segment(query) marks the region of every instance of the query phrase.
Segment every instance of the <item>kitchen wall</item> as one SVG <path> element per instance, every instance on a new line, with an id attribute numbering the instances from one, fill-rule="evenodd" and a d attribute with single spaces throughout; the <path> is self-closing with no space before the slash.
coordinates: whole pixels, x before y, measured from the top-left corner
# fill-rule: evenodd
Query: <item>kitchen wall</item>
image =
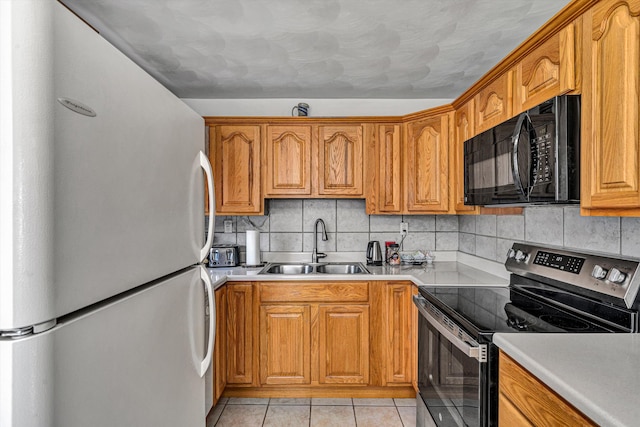
<path id="1" fill-rule="evenodd" d="M 245 230 L 256 228 L 261 231 L 261 252 L 311 252 L 313 247 L 313 228 L 316 218 L 325 220 L 329 241 L 318 240 L 319 250 L 327 252 L 364 252 L 368 240 L 379 240 L 382 246 L 386 240 L 399 240 L 399 226 L 402 221 L 409 222 L 409 233 L 404 242 L 404 250 L 427 249 L 439 251 L 459 251 L 504 263 L 506 252 L 514 241 L 569 247 L 629 256 L 640 257 L 640 218 L 600 217 L 581 217 L 579 207 L 556 207 L 550 206 L 525 208 L 523 215 L 456 215 L 396 215 L 386 216 L 365 214 L 365 200 L 283 199 L 268 201 L 269 215 L 256 217 L 218 216 L 216 220 L 214 242 L 245 245 Z M 233 233 L 224 233 L 224 219 L 232 219 Z M 253 222 L 257 228 L 248 222 L 247 218 Z"/>
<path id="2" fill-rule="evenodd" d="M 266 252 L 311 252 L 314 244 L 313 228 L 317 218 L 322 218 L 325 222 L 329 241 L 318 240 L 319 251 L 328 252 L 365 252 L 368 240 L 378 240 L 384 247 L 384 241 L 391 240 L 400 241 L 400 224 L 403 220 L 409 223 L 409 233 L 404 242 L 404 250 L 425 249 L 443 251 L 456 251 L 458 247 L 458 216 L 417 215 L 407 216 L 398 215 L 386 216 L 365 214 L 365 200 L 342 199 L 338 200 L 330 199 L 287 199 L 277 200 L 268 200 L 269 216 L 254 217 L 216 216 L 214 243 L 235 243 L 245 245 L 245 230 L 254 228 L 246 219 L 250 219 L 261 232 L 261 251 Z M 233 223 L 233 233 L 224 233 L 224 219 L 231 219 Z"/>

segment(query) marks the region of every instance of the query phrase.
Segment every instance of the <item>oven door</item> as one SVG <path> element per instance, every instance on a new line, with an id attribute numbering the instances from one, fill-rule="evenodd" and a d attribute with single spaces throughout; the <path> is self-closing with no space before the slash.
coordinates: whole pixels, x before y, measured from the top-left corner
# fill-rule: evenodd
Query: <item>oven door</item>
<path id="1" fill-rule="evenodd" d="M 485 368 L 487 353 L 487 344 L 479 344 L 457 326 L 446 316 L 419 294 L 413 300 L 419 311 L 418 350 L 418 386 L 419 390 L 418 407 L 426 407 L 427 411 L 418 411 L 418 426 L 481 426 L 488 425 L 488 395 L 488 390 L 484 391 L 489 380 L 481 378 L 488 372 Z"/>

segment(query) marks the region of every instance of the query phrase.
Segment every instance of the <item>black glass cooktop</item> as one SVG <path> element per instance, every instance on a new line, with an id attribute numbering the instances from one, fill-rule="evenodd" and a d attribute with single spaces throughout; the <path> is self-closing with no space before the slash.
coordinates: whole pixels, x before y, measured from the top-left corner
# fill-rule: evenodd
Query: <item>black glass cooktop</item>
<path id="1" fill-rule="evenodd" d="M 544 297 L 539 298 L 526 289 L 519 289 L 513 286 L 509 287 L 433 287 L 425 286 L 420 288 L 420 293 L 429 301 L 474 337 L 490 335 L 496 332 L 505 332 L 528 333 L 534 332 L 575 333 L 630 332 L 609 322 L 576 312 L 564 304 L 553 304 Z M 553 292 L 544 288 L 543 292 L 547 297 Z M 566 297 L 566 292 L 558 290 L 560 297 Z"/>

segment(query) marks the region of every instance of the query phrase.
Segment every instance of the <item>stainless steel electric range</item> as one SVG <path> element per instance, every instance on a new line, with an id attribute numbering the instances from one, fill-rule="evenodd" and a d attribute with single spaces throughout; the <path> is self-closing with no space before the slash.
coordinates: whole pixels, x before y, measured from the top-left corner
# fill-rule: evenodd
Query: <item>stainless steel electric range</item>
<path id="1" fill-rule="evenodd" d="M 421 287 L 413 300 L 419 311 L 418 348 L 418 426 L 496 426 L 498 399 L 498 349 L 492 342 L 493 333 L 638 333 L 638 290 L 640 286 L 639 260 L 592 253 L 581 253 L 563 248 L 545 248 L 526 244 L 514 243 L 507 256 L 505 266 L 511 273 L 509 287 Z"/>

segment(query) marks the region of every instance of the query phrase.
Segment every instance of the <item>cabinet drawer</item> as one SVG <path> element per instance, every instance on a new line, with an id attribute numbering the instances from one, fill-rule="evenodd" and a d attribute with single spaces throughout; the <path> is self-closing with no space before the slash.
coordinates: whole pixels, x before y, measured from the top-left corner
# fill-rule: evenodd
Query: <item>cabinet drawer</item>
<path id="1" fill-rule="evenodd" d="M 315 301 L 322 302 L 352 302 L 350 301 L 364 302 L 368 301 L 369 295 L 369 286 L 368 282 L 311 282 L 305 283 L 277 282 L 275 283 L 264 283 L 260 284 L 260 300 L 263 302 L 311 302 Z"/>

